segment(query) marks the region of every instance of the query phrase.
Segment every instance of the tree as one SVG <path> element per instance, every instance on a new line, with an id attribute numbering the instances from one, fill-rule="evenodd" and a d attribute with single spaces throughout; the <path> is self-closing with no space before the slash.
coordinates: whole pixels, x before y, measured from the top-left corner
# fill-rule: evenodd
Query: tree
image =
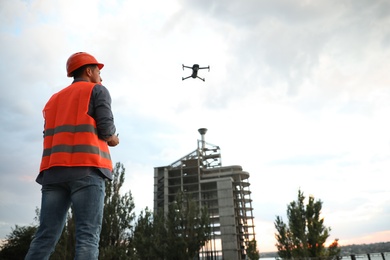
<path id="1" fill-rule="evenodd" d="M 189 195 L 182 193 L 178 193 L 175 202 L 169 205 L 169 209 L 166 220 L 167 236 L 167 251 L 166 253 L 167 259 L 193 259 L 199 252 L 199 251 L 209 239 L 210 233 L 209 217 L 206 208 L 200 208 L 197 203 Z"/>
<path id="2" fill-rule="evenodd" d="M 168 259 L 170 258 L 167 258 L 168 246 L 167 238 L 168 236 L 168 231 L 166 227 L 166 224 L 167 220 L 165 215 L 162 209 L 158 211 L 153 213 L 153 239 L 155 256 L 157 256 L 153 259 Z"/>
<path id="3" fill-rule="evenodd" d="M 146 208 L 144 212 L 142 210 L 139 216 L 135 225 L 133 237 L 133 243 L 136 255 L 138 259 L 150 260 L 159 259 L 164 259 L 164 254 L 166 245 L 164 243 L 166 236 L 166 231 L 164 225 L 164 214 L 159 214 L 153 215 L 153 212 Z"/>
<path id="4" fill-rule="evenodd" d="M 36 214 L 34 218 L 34 223 L 29 226 L 21 226 L 15 225 L 15 229 L 12 229 L 11 234 L 7 235 L 4 244 L 0 248 L 0 260 L 14 260 L 23 259 L 27 253 L 32 240 L 36 232 L 38 226 L 40 213 L 40 209 L 36 206 L 35 212 Z"/>
<path id="5" fill-rule="evenodd" d="M 338 240 L 340 240 L 336 238 L 328 248 L 328 254 L 329 258 L 336 258 L 334 257 L 340 255 L 341 249 L 338 243 Z"/>
<path id="6" fill-rule="evenodd" d="M 10 234 L 6 236 L 6 243 L 1 246 L 0 259 L 5 260 L 23 260 L 28 251 L 29 247 L 38 226 L 22 226 L 15 225 L 15 227 Z"/>
<path id="7" fill-rule="evenodd" d="M 257 249 L 257 241 L 255 239 L 251 239 L 253 240 L 249 241 L 248 245 L 246 249 L 246 251 L 247 255 L 250 260 L 258 260 L 260 257 L 259 251 Z"/>
<path id="8" fill-rule="evenodd" d="M 275 225 L 276 228 L 279 233 L 280 234 L 276 234 L 276 238 L 278 242 L 276 245 L 277 246 L 278 254 L 281 258 L 285 259 L 289 259 L 292 258 L 293 242 L 292 244 L 290 232 L 287 226 L 283 221 L 281 217 L 277 216 L 276 218 Z"/>
<path id="9" fill-rule="evenodd" d="M 315 202 L 313 196 L 309 196 L 309 201 L 306 207 L 307 233 L 307 241 L 309 256 L 312 257 L 321 256 L 325 255 L 325 248 L 324 244 L 329 236 L 330 228 L 326 228 L 323 223 L 324 219 L 320 217 L 320 213 L 322 206 L 322 201 L 317 201 Z"/>
<path id="10" fill-rule="evenodd" d="M 115 166 L 113 172 L 113 180 L 106 183 L 106 191 L 105 202 L 101 234 L 100 239 L 100 259 L 128 259 L 133 254 L 132 249 L 129 245 L 131 242 L 131 236 L 130 232 L 132 227 L 131 224 L 136 215 L 132 212 L 135 207 L 132 196 L 130 191 L 121 196 L 120 190 L 124 182 L 125 170 L 124 165 L 118 162 Z"/>
<path id="11" fill-rule="evenodd" d="M 320 200 L 315 201 L 314 197 L 310 196 L 307 204 L 305 207 L 304 202 L 305 198 L 303 193 L 299 189 L 297 200 L 290 203 L 287 208 L 287 212 L 288 224 L 285 224 L 280 216 L 277 216 L 274 224 L 278 233 L 276 235 L 278 254 L 281 258 L 287 259 L 291 258 L 314 257 L 324 257 L 322 256 L 332 257 L 340 251 L 337 249 L 338 245 L 336 243 L 336 248 L 334 246 L 326 250 L 324 244 L 329 236 L 331 229 L 324 226 L 324 219 L 320 217 L 322 206 L 322 201 Z"/>
<path id="12" fill-rule="evenodd" d="M 135 250 L 136 259 L 154 260 L 163 259 L 175 260 L 192 259 L 198 255 L 200 249 L 204 246 L 210 235 L 209 217 L 206 209 L 199 207 L 197 202 L 191 199 L 188 194 L 178 193 L 174 202 L 169 205 L 169 210 L 167 214 L 162 211 L 152 213 L 147 208 L 142 212 L 137 220 L 134 230 L 133 243 Z"/>

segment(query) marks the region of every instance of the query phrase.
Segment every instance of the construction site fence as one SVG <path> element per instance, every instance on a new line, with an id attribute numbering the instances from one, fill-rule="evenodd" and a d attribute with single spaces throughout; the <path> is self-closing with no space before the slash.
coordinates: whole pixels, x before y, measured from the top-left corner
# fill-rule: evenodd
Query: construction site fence
<path id="1" fill-rule="evenodd" d="M 380 253 L 376 253 L 358 254 L 351 254 L 348 256 L 338 256 L 337 259 L 338 260 L 344 259 L 345 260 L 349 259 L 354 260 L 390 260 L 390 252 L 384 252 Z"/>
<path id="2" fill-rule="evenodd" d="M 358 254 L 353 254 L 340 256 L 330 257 L 307 257 L 297 258 L 287 259 L 290 260 L 390 260 L 390 252 L 384 252 L 380 253 L 376 253 Z M 282 258 L 280 258 L 276 257 L 276 260 L 282 260 Z"/>

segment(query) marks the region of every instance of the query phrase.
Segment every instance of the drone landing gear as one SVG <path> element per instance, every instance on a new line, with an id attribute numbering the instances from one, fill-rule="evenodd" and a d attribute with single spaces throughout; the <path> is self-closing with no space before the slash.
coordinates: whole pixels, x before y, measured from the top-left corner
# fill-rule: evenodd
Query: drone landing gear
<path id="1" fill-rule="evenodd" d="M 183 76 L 182 79 L 183 80 L 187 79 L 193 76 L 189 76 L 184 78 Z M 205 81 L 205 78 L 201 78 L 198 76 L 195 77 L 198 78 L 202 80 L 203 81 Z"/>

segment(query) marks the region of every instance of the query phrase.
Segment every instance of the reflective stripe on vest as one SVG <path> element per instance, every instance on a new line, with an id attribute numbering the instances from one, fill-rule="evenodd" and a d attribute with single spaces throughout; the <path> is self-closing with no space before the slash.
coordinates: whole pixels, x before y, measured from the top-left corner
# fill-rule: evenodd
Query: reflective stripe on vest
<path id="1" fill-rule="evenodd" d="M 96 122 L 88 113 L 89 102 L 92 91 L 95 84 L 86 82 L 77 82 L 64 89 L 58 93 L 53 95 L 44 108 L 45 125 L 44 136 L 44 147 L 40 169 L 42 171 L 51 167 L 58 166 L 74 167 L 75 166 L 90 166 L 112 170 L 112 164 L 107 143 L 103 140 L 99 139 L 96 127 Z"/>

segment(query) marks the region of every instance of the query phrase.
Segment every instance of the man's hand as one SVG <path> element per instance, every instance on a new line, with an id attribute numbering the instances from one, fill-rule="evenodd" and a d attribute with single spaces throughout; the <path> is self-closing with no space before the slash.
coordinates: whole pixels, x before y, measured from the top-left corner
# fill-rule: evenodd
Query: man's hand
<path id="1" fill-rule="evenodd" d="M 118 136 L 114 134 L 115 135 L 113 135 L 106 139 L 108 145 L 112 147 L 113 147 L 119 144 L 119 140 Z"/>

